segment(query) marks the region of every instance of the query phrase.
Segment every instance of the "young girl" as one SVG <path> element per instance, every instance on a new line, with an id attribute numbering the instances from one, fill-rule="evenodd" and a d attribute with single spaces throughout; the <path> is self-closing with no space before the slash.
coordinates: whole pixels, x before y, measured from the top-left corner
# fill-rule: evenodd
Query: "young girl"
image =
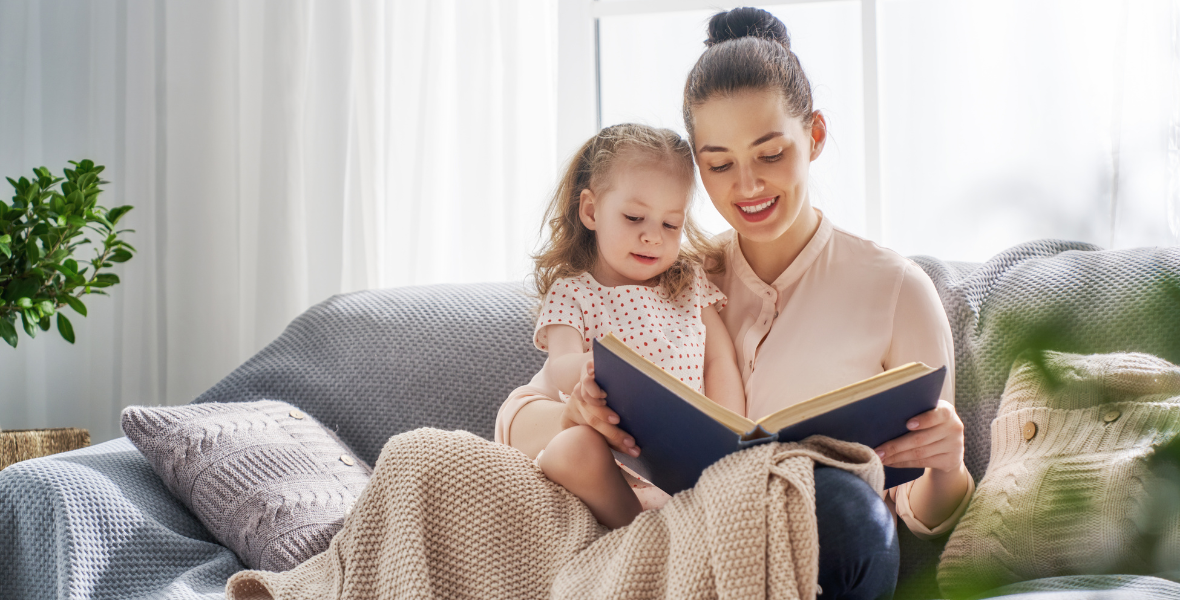
<path id="1" fill-rule="evenodd" d="M 701 266 L 701 253 L 708 245 L 688 214 L 694 183 L 694 164 L 689 144 L 672 131 L 625 123 L 604 129 L 583 146 L 572 161 L 545 215 L 551 232 L 549 245 L 535 256 L 535 282 L 542 302 L 534 336 L 535 345 L 550 356 L 533 383 L 543 389 L 556 389 L 564 401 L 582 377 L 592 376 L 591 340 L 611 332 L 635 350 L 708 397 L 739 414 L 745 414 L 744 393 L 732 343 L 717 311 L 724 306 L 725 296 L 707 280 Z M 547 476 L 583 500 L 600 522 L 614 529 L 630 522 L 641 510 L 661 506 L 669 497 L 653 485 L 619 470 L 605 438 L 590 426 L 578 425 L 559 432 L 537 456 L 537 463 Z"/>

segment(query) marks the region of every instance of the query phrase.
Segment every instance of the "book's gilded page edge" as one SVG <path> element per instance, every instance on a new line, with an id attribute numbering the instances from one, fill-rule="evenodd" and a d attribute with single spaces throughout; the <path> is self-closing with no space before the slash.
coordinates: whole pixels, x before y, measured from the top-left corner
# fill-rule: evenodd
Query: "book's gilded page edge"
<path id="1" fill-rule="evenodd" d="M 921 362 L 912 362 L 883 372 L 868 378 L 806 400 L 767 415 L 755 422 L 770 431 L 777 431 L 783 428 L 872 396 L 916 379 L 937 370 Z"/>
<path id="2" fill-rule="evenodd" d="M 625 344 L 612 333 L 608 333 L 598 341 L 606 348 L 697 409 L 741 436 L 756 426 L 753 421 L 718 404 L 685 384 L 660 367 Z"/>

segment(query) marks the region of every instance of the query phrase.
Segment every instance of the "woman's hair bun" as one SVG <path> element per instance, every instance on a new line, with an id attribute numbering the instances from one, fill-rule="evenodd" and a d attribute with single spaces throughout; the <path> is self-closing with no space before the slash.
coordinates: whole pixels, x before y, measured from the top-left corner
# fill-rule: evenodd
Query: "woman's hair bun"
<path id="1" fill-rule="evenodd" d="M 786 49 L 790 50 L 790 39 L 785 25 L 776 17 L 765 10 L 751 7 L 742 7 L 715 14 L 710 20 L 708 26 L 708 38 L 705 43 L 707 47 L 729 40 L 747 37 L 757 37 L 782 44 Z"/>

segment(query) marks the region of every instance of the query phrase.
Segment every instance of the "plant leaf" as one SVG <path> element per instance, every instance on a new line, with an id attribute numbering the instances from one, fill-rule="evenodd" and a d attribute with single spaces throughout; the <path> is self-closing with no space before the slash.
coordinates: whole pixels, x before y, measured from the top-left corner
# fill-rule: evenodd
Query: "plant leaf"
<path id="1" fill-rule="evenodd" d="M 111 285 L 120 283 L 120 280 L 118 276 L 112 273 L 100 273 L 102 274 L 97 274 L 95 278 L 96 282 L 107 283 L 105 284 Z"/>
<path id="2" fill-rule="evenodd" d="M 72 325 L 68 319 L 66 318 L 64 314 L 59 312 L 57 315 L 57 327 L 63 338 L 67 340 L 71 344 L 75 343 L 75 337 Z"/>
<path id="3" fill-rule="evenodd" d="M 36 320 L 27 309 L 21 312 L 22 326 L 30 338 L 35 338 L 36 334 L 36 325 L 35 327 Z"/>
<path id="4" fill-rule="evenodd" d="M 36 303 L 37 308 L 41 310 L 44 315 L 51 315 L 56 312 L 56 307 L 53 301 L 49 300 L 42 300 Z"/>
<path id="5" fill-rule="evenodd" d="M 18 337 L 17 332 L 13 324 L 6 319 L 0 317 L 0 337 L 7 343 L 14 348 L 16 348 L 18 343 Z"/>
<path id="6" fill-rule="evenodd" d="M 133 257 L 132 253 L 128 251 L 121 248 L 117 248 L 108 259 L 112 262 L 119 263 L 125 262 Z"/>
<path id="7" fill-rule="evenodd" d="M 125 205 L 112 208 L 108 212 L 107 219 L 113 224 L 117 224 L 121 217 L 131 210 L 134 207 Z"/>
<path id="8" fill-rule="evenodd" d="M 17 302 L 20 297 L 32 297 L 36 295 L 41 286 L 41 280 L 34 277 L 28 277 L 9 282 L 5 287 L 4 294 L 4 298 L 12 302 Z"/>
<path id="9" fill-rule="evenodd" d="M 75 311 L 83 316 L 87 316 L 87 309 L 80 299 L 71 295 L 65 295 L 60 298 Z"/>

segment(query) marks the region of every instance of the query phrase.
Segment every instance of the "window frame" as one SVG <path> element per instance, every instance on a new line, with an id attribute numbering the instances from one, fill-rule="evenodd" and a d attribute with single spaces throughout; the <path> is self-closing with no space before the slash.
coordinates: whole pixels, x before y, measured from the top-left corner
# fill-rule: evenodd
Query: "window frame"
<path id="1" fill-rule="evenodd" d="M 558 157 L 563 164 L 583 142 L 602 127 L 599 25 L 602 16 L 645 15 L 708 9 L 726 10 L 750 3 L 726 0 L 561 0 L 558 6 L 558 141 Z M 883 216 L 880 161 L 880 127 L 879 104 L 877 0 L 860 0 L 864 97 L 864 176 L 865 186 L 864 209 L 866 238 L 883 243 Z M 757 3 L 759 7 L 798 4 L 810 4 L 848 0 L 773 0 Z"/>

